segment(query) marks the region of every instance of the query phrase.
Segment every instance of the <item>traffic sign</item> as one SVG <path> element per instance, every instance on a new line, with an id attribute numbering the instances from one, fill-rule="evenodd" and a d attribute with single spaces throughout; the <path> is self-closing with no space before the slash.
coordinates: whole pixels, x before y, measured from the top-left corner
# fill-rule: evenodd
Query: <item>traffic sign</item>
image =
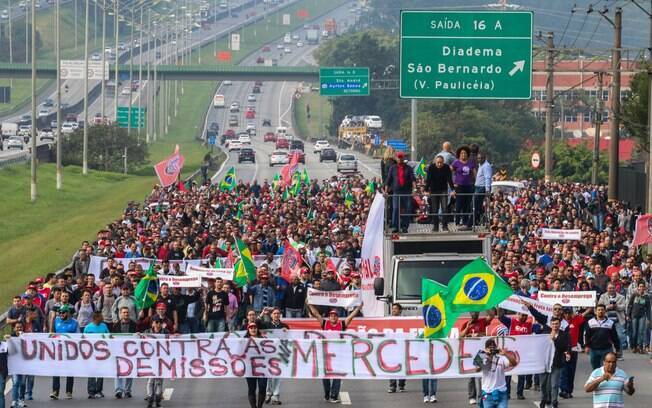
<path id="1" fill-rule="evenodd" d="M 84 79 L 84 60 L 61 60 L 61 79 Z M 88 61 L 88 80 L 101 80 L 103 71 L 101 61 Z M 104 70 L 104 79 L 109 80 L 109 63 L 105 61 Z"/>
<path id="2" fill-rule="evenodd" d="M 208 144 L 212 146 L 215 146 L 217 143 L 217 138 L 215 134 L 212 134 L 208 136 Z"/>
<path id="3" fill-rule="evenodd" d="M 369 96 L 369 68 L 365 67 L 327 67 L 325 68 L 320 68 L 320 96 Z"/>
<path id="4" fill-rule="evenodd" d="M 532 84 L 532 11 L 425 11 L 403 10 L 401 14 L 400 63 L 400 98 L 463 99 L 530 99 Z"/>
<path id="5" fill-rule="evenodd" d="M 143 128 L 145 125 L 145 119 L 146 107 L 137 108 L 139 107 L 131 107 L 131 128 Z M 123 106 L 119 106 L 117 112 L 117 118 L 118 126 L 122 128 L 129 128 L 129 107 Z"/>
<path id="6" fill-rule="evenodd" d="M 388 140 L 386 143 L 387 146 L 391 147 L 395 150 L 404 152 L 407 151 L 407 143 L 400 139 L 396 139 L 392 140 Z"/>

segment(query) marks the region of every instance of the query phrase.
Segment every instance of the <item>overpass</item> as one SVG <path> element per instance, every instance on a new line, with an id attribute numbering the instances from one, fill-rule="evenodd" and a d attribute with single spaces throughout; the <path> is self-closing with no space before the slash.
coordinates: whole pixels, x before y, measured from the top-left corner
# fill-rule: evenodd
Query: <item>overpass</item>
<path id="1" fill-rule="evenodd" d="M 262 80 L 267 81 L 295 81 L 316 82 L 319 78 L 319 67 L 294 67 L 282 66 L 278 67 L 256 66 L 218 65 L 156 65 L 157 80 L 187 80 L 203 81 L 210 80 L 219 81 L 223 80 L 244 81 Z M 31 78 L 31 64 L 10 63 L 0 63 L 0 78 Z M 37 78 L 56 78 L 56 63 L 37 63 Z M 129 65 L 118 65 L 118 71 L 123 74 L 129 72 Z M 110 65 L 109 78 L 113 79 L 115 75 L 114 65 Z M 139 73 L 137 69 L 133 69 L 132 73 L 133 79 L 139 79 Z M 153 67 L 150 67 L 150 79 L 153 75 Z M 144 80 L 146 72 L 143 66 L 143 74 Z"/>

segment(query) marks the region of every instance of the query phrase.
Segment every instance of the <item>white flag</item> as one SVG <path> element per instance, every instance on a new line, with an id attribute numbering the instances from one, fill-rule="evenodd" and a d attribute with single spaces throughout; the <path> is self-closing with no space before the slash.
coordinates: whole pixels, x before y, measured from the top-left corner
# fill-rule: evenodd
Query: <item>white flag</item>
<path id="1" fill-rule="evenodd" d="M 362 312 L 365 317 L 384 316 L 384 303 L 376 299 L 373 284 L 375 278 L 384 277 L 383 239 L 384 233 L 385 198 L 382 194 L 377 192 L 372 203 L 365 226 L 364 235 L 361 251 L 361 265 L 360 269 L 362 280 L 362 295 L 363 305 Z"/>

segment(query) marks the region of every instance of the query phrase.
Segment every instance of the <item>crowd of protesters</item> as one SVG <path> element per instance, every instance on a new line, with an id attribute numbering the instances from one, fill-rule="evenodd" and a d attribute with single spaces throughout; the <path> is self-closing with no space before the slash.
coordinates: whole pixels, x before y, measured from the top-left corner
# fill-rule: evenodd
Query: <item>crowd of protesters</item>
<path id="1" fill-rule="evenodd" d="M 336 311 L 305 305 L 307 287 L 325 290 L 359 290 L 361 281 L 356 261 L 360 256 L 366 218 L 376 188 L 395 195 L 390 201 L 393 229 L 406 232 L 411 222 L 432 223 L 434 231 L 471 228 L 482 221 L 490 234 L 492 268 L 521 296 L 536 300 L 539 290 L 575 291 L 594 290 L 599 300 L 596 308 L 577 309 L 555 306 L 554 319 L 548 322 L 533 310 L 534 321 L 523 313 L 511 318 L 499 310 L 482 318 L 474 314 L 462 331 L 461 336 L 484 336 L 493 319 L 499 319 L 504 334 L 551 333 L 559 347 L 551 373 L 518 377 L 516 398 L 525 399 L 525 390 L 541 390 L 541 405 L 558 406 L 558 397 L 573 398 L 576 365 L 581 351 L 588 351 L 592 368 L 598 370 L 613 349 L 619 358 L 627 348 L 633 353 L 650 352 L 650 310 L 652 255 L 645 258 L 631 245 L 636 216 L 641 213 L 620 202 L 608 202 L 602 187 L 582 184 L 529 182 L 524 189 L 491 193 L 492 170 L 486 156 L 477 146 L 453 148 L 448 142 L 427 167 L 425 177 L 417 177 L 401 153 L 382 161 L 383 181 L 346 178 L 308 181 L 297 195 L 287 197 L 268 182 L 239 183 L 232 191 L 222 191 L 216 185 L 181 184 L 168 188 L 155 187 L 142 205 L 130 202 L 121 217 L 99 231 L 94 242 L 83 242 L 68 269 L 31 281 L 24 293 L 15 297 L 7 319 L 13 334 L 37 332 L 66 333 L 191 333 L 245 330 L 248 336 L 260 336 L 260 329 L 283 327 L 282 317 L 316 317 L 327 330 L 342 330 L 360 310 Z M 147 258 L 160 260 L 159 274 L 181 275 L 177 260 L 202 259 L 207 266 L 230 255 L 234 235 L 240 236 L 254 255 L 266 258 L 259 263 L 256 280 L 241 288 L 219 278 L 210 282 L 208 288 L 183 290 L 162 284 L 154 307 L 138 311 L 132 291 L 144 272 L 139 263 L 116 259 Z M 250 406 L 259 408 L 263 403 L 280 404 L 280 382 L 248 380 Z M 279 258 L 288 244 L 296 247 L 302 257 L 299 273 L 288 282 L 280 276 Z M 34 377 L 16 375 L 13 379 L 12 401 L 17 408 L 33 397 Z M 580 241 L 550 241 L 540 238 L 541 227 L 583 230 Z M 150 379 L 146 392 L 149 406 L 161 405 L 163 386 L 161 379 Z M 132 380 L 117 378 L 113 392 L 114 398 L 132 398 Z M 469 404 L 486 399 L 485 384 L 469 381 Z M 104 398 L 103 379 L 91 377 L 87 384 L 88 398 Z M 324 383 L 326 400 L 339 402 L 339 382 Z M 89 272 L 91 255 L 108 258 L 98 277 Z M 437 381 L 424 383 L 424 402 L 436 402 Z M 53 378 L 50 399 L 60 399 L 60 378 Z M 73 399 L 74 377 L 67 377 L 64 398 Z M 404 391 L 405 382 L 392 383 L 388 392 Z"/>

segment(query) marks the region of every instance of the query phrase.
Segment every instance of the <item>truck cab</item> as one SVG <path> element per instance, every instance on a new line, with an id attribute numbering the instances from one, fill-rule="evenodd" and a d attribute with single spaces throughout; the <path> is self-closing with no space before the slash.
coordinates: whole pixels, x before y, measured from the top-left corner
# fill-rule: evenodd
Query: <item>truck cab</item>
<path id="1" fill-rule="evenodd" d="M 403 314 L 408 316 L 421 315 L 421 292 L 422 278 L 432 279 L 442 284 L 447 285 L 451 278 L 466 264 L 479 257 L 484 257 L 489 263 L 491 254 L 489 233 L 465 231 L 443 233 L 411 232 L 403 234 L 390 233 L 386 227 L 384 237 L 383 249 L 384 263 L 384 277 L 376 278 L 374 282 L 374 290 L 377 298 L 387 303 L 385 315 L 389 316 L 392 303 L 399 303 L 403 308 Z"/>

